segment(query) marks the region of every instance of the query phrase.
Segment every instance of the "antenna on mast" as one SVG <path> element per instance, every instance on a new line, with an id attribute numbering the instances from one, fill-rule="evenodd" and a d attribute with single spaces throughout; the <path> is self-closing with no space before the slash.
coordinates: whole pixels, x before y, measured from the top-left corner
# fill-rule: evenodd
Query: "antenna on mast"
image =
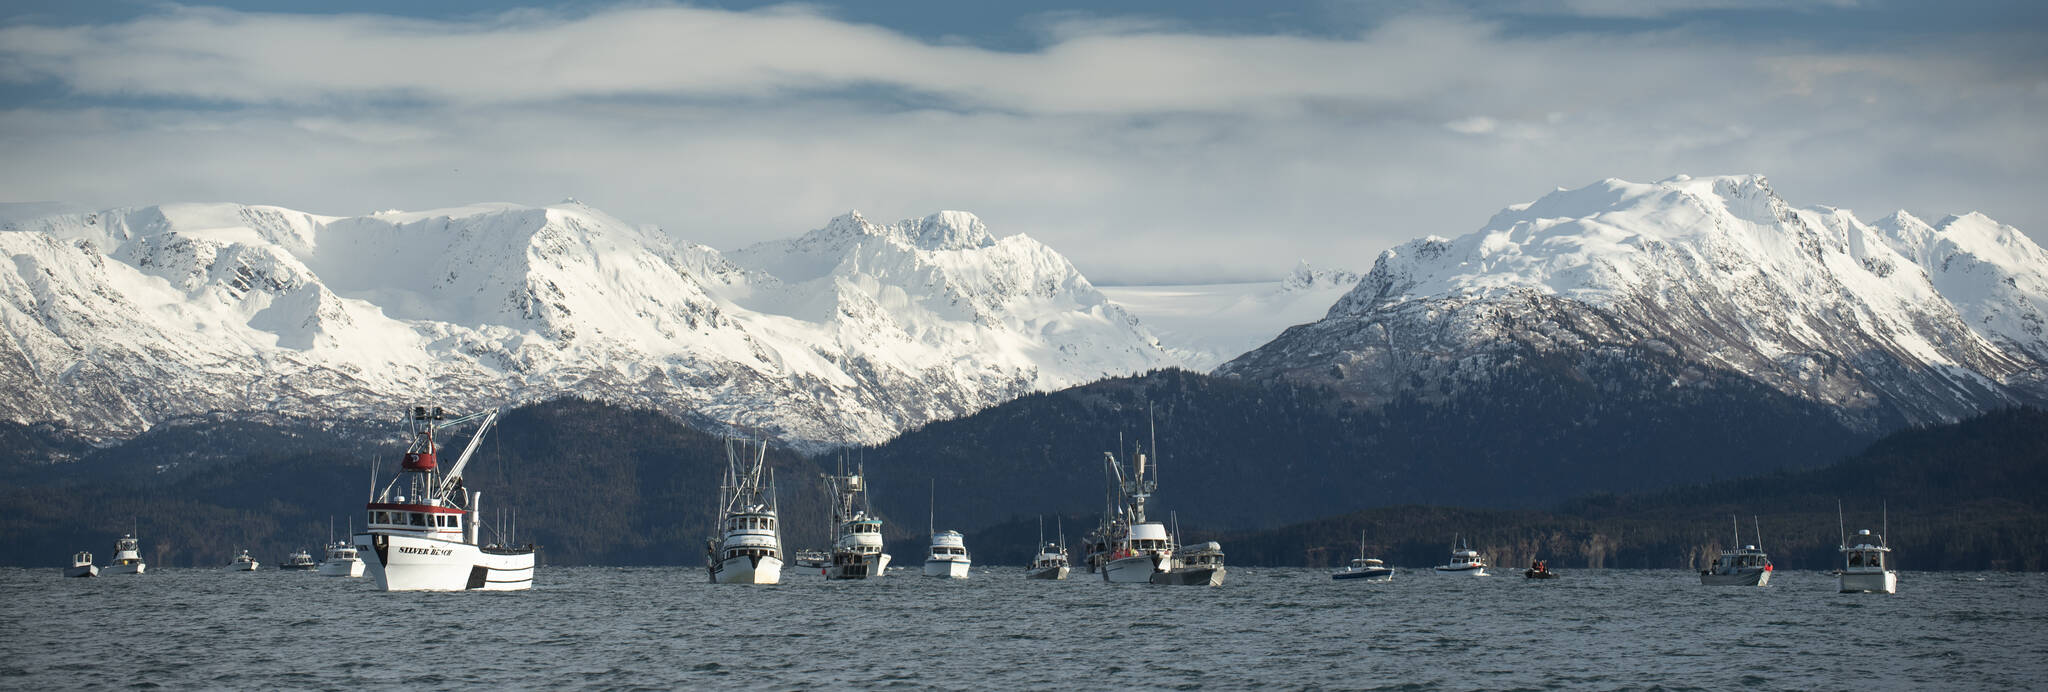
<path id="1" fill-rule="evenodd" d="M 1846 528 L 1841 501 L 1838 497 L 1838 528 L 1840 544 L 1838 548 L 1846 548 Z"/>
<path id="2" fill-rule="evenodd" d="M 1753 532 L 1757 541 L 1757 548 L 1759 551 L 1763 551 L 1763 545 L 1761 540 L 1760 527 L 1760 521 L 1756 515 L 1753 515 Z"/>

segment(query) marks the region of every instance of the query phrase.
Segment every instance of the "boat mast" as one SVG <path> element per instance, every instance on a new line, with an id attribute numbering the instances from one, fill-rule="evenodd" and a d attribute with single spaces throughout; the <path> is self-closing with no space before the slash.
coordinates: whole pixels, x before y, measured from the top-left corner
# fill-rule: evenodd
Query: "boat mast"
<path id="1" fill-rule="evenodd" d="M 1838 532 L 1840 543 L 1838 548 L 1842 549 L 1846 549 L 1846 525 L 1841 502 L 1838 497 Z"/>
<path id="2" fill-rule="evenodd" d="M 1760 526 L 1760 521 L 1755 514 L 1753 517 L 1753 534 L 1758 542 L 1756 545 L 1758 551 L 1763 551 L 1763 545 L 1761 541 Z"/>

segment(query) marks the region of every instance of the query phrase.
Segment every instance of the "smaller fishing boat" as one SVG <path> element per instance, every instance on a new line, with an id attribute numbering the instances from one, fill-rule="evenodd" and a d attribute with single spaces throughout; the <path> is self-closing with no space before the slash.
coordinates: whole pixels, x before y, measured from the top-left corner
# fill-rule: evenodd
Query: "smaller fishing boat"
<path id="1" fill-rule="evenodd" d="M 259 566 L 259 562 L 252 557 L 247 549 L 243 549 L 234 557 L 232 562 L 223 569 L 226 571 L 242 571 L 253 572 L 257 570 Z"/>
<path id="2" fill-rule="evenodd" d="M 1838 577 L 1838 588 L 1840 593 L 1875 593 L 1896 594 L 1898 580 L 1896 570 L 1892 569 L 1889 557 L 1891 551 L 1882 532 L 1874 535 L 1869 529 L 1862 529 L 1851 540 L 1845 537 L 1839 550 L 1844 557 L 1845 563 Z M 1881 526 L 1881 531 L 1888 526 L 1888 515 Z M 1841 521 L 1841 510 L 1838 504 L 1838 521 Z"/>
<path id="3" fill-rule="evenodd" d="M 325 547 L 326 560 L 319 565 L 318 573 L 324 576 L 357 578 L 363 576 L 365 567 L 356 548 L 351 542 L 333 540 L 331 534 L 330 541 Z M 349 527 L 349 535 L 353 535 L 352 516 Z M 330 533 L 332 528 L 330 519 Z"/>
<path id="4" fill-rule="evenodd" d="M 1382 582 L 1391 581 L 1395 571 L 1384 564 L 1382 560 L 1366 558 L 1365 534 L 1361 531 L 1359 557 L 1351 560 L 1350 564 L 1333 572 L 1332 580 L 1360 580 L 1374 582 Z"/>
<path id="5" fill-rule="evenodd" d="M 111 564 L 106 567 L 102 572 L 107 575 L 122 574 L 144 574 L 146 570 L 146 564 L 139 553 L 139 542 L 132 533 L 125 535 L 117 540 L 116 551 L 116 556 Z"/>
<path id="6" fill-rule="evenodd" d="M 1767 586 L 1775 570 L 1767 554 L 1756 545 L 1751 543 L 1738 549 L 1721 552 L 1714 566 L 1701 572 L 1701 585 Z M 1739 524 L 1732 515 L 1731 521 L 1735 528 L 1735 543 L 1740 545 Z M 1757 532 L 1757 541 L 1761 543 L 1759 526 Z"/>
<path id="7" fill-rule="evenodd" d="M 93 557 L 90 552 L 80 551 L 73 556 L 71 566 L 65 569 L 64 575 L 69 578 L 92 577 L 97 576 L 99 572 L 98 568 L 93 565 Z"/>
<path id="8" fill-rule="evenodd" d="M 1044 542 L 1043 537 L 1042 516 L 1040 520 L 1039 548 L 1031 563 L 1027 566 L 1026 578 L 1040 580 L 1065 580 L 1070 572 L 1069 555 L 1064 541 L 1063 528 L 1057 542 Z"/>
<path id="9" fill-rule="evenodd" d="M 1457 543 L 1451 552 L 1451 561 L 1447 564 L 1435 567 L 1436 571 L 1447 573 L 1460 574 L 1472 576 L 1490 576 L 1485 570 L 1486 565 L 1483 557 L 1475 550 L 1471 549 L 1460 536 Z"/>
<path id="10" fill-rule="evenodd" d="M 312 571 L 318 569 L 318 564 L 310 552 L 304 549 L 300 549 L 289 554 L 287 558 L 279 565 L 279 569 L 287 571 Z"/>
<path id="11" fill-rule="evenodd" d="M 964 538 L 960 532 L 951 530 L 931 534 L 930 552 L 924 564 L 924 576 L 964 579 L 968 577 L 971 566 L 971 558 L 964 546 Z"/>
<path id="12" fill-rule="evenodd" d="M 1152 573 L 1150 580 L 1153 584 L 1174 585 L 1222 586 L 1227 574 L 1227 569 L 1224 563 L 1225 555 L 1218 542 L 1211 541 L 1192 546 L 1181 546 L 1173 553 L 1171 570 Z"/>
<path id="13" fill-rule="evenodd" d="M 1547 562 L 1542 560 L 1536 560 L 1524 573 L 1525 578 L 1532 579 L 1556 579 L 1559 575 L 1547 569 Z"/>

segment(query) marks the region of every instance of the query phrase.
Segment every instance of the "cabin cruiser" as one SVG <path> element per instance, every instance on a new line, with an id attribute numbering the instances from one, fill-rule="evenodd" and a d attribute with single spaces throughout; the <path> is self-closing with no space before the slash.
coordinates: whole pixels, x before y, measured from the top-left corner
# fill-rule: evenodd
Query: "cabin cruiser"
<path id="1" fill-rule="evenodd" d="M 333 540 L 332 531 L 332 519 L 330 516 L 330 541 L 324 547 L 326 559 L 318 566 L 318 573 L 323 576 L 358 578 L 363 576 L 365 568 L 357 550 L 350 542 Z M 347 535 L 353 535 L 352 517 Z"/>
<path id="2" fill-rule="evenodd" d="M 99 574 L 98 568 L 93 565 L 93 555 L 89 552 L 81 551 L 73 555 L 71 566 L 65 569 L 64 575 L 68 578 L 87 577 L 93 577 Z"/>
<path id="3" fill-rule="evenodd" d="M 821 569 L 826 579 L 839 580 L 880 578 L 885 573 L 892 556 L 883 552 L 882 521 L 873 514 L 864 481 L 864 465 L 857 467 L 849 474 L 842 458 L 838 474 L 826 476 L 827 482 L 836 499 L 832 513 L 832 521 L 838 536 L 829 555 L 829 562 Z"/>
<path id="4" fill-rule="evenodd" d="M 1150 478 L 1146 475 L 1148 459 L 1142 450 L 1133 455 L 1134 470 L 1128 474 L 1112 453 L 1105 453 L 1105 460 L 1118 491 L 1113 514 L 1098 535 L 1103 541 L 1106 552 L 1101 559 L 1101 571 L 1104 581 L 1112 583 L 1151 583 L 1153 573 L 1171 571 L 1173 564 L 1174 546 L 1163 523 L 1147 520 L 1144 506 L 1157 485 L 1155 465 Z"/>
<path id="5" fill-rule="evenodd" d="M 1364 533 L 1361 533 L 1359 557 L 1351 560 L 1349 565 L 1332 573 L 1332 580 L 1359 580 L 1379 582 L 1391 581 L 1395 571 L 1388 567 L 1380 559 L 1370 559 L 1366 557 L 1366 545 Z"/>
<path id="6" fill-rule="evenodd" d="M 356 578 L 363 576 L 365 568 L 364 563 L 360 558 L 357 549 L 350 543 L 337 541 L 325 545 L 326 560 L 318 565 L 318 573 L 324 576 Z"/>
<path id="7" fill-rule="evenodd" d="M 107 575 L 124 574 L 145 574 L 147 566 L 139 553 L 139 540 L 131 533 L 123 536 L 117 540 L 116 549 L 116 555 L 112 563 L 105 567 L 100 573 Z"/>
<path id="8" fill-rule="evenodd" d="M 257 560 L 252 557 L 247 549 L 243 549 L 234 557 L 230 564 L 223 569 L 231 572 L 238 571 L 255 572 L 261 564 Z"/>
<path id="9" fill-rule="evenodd" d="M 742 464 L 732 439 L 726 441 L 728 465 L 720 491 L 719 508 L 722 536 L 707 539 L 707 571 L 711 583 L 736 584 L 779 584 L 784 563 L 779 533 L 779 516 L 772 472 L 765 465 L 766 442 L 762 441 L 753 450 L 750 460 Z"/>
<path id="10" fill-rule="evenodd" d="M 290 554 L 279 566 L 280 570 L 295 571 L 311 571 L 317 569 L 318 564 L 308 550 L 300 549 Z"/>
<path id="11" fill-rule="evenodd" d="M 1893 567 L 1889 556 L 1891 551 L 1883 534 L 1873 534 L 1869 529 L 1862 529 L 1851 539 L 1845 535 L 1839 549 L 1844 558 L 1844 565 L 1838 576 L 1838 590 L 1842 593 L 1897 593 L 1897 572 Z M 1838 520 L 1844 533 L 1846 525 L 1838 502 Z M 1881 520 L 1881 530 L 1888 530 L 1888 509 Z"/>
<path id="12" fill-rule="evenodd" d="M 1714 566 L 1700 572 L 1701 585 L 1767 586 L 1775 569 L 1767 554 L 1756 545 L 1750 544 L 1737 549 L 1721 552 Z M 1740 546 L 1739 521 L 1735 526 L 1735 542 Z M 1761 542 L 1759 529 L 1757 539 Z"/>
<path id="13" fill-rule="evenodd" d="M 1227 569 L 1224 564 L 1224 552 L 1217 542 L 1212 541 L 1192 546 L 1182 545 L 1174 552 L 1171 570 L 1152 573 L 1150 583 L 1166 585 L 1186 585 L 1221 586 L 1227 575 Z"/>
<path id="14" fill-rule="evenodd" d="M 951 530 L 931 534 L 930 552 L 924 564 L 923 572 L 925 576 L 963 579 L 969 577 L 971 558 L 964 546 L 964 537 L 960 532 Z"/>
<path id="15" fill-rule="evenodd" d="M 1435 571 L 1474 576 L 1490 576 L 1485 570 L 1486 564 L 1478 552 L 1470 548 L 1460 536 L 1456 547 L 1451 552 L 1451 561 L 1447 564 L 1435 567 Z"/>
<path id="16" fill-rule="evenodd" d="M 366 571 L 380 590 L 393 591 L 527 590 L 532 587 L 537 549 L 531 544 L 514 546 L 509 535 L 504 538 L 507 545 L 484 544 L 481 539 L 480 492 L 465 489 L 462 473 L 499 415 L 497 409 L 449 419 L 440 407 L 415 406 L 409 419 L 413 440 L 402 458 L 400 470 L 366 506 L 368 525 L 351 539 L 366 563 Z M 481 421 L 460 456 L 445 470 L 439 465 L 439 430 L 471 421 Z"/>
<path id="17" fill-rule="evenodd" d="M 1047 542 L 1043 541 L 1042 520 L 1041 516 L 1038 552 L 1033 558 L 1026 571 L 1026 578 L 1038 580 L 1065 580 L 1070 572 L 1069 556 L 1064 540 L 1063 531 L 1058 542 Z"/>

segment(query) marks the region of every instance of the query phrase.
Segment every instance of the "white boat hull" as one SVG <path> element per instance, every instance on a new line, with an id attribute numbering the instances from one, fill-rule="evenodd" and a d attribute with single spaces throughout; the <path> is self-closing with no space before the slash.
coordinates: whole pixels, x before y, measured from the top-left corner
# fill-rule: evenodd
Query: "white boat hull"
<path id="1" fill-rule="evenodd" d="M 1150 555 L 1136 555 L 1110 561 L 1105 565 L 1102 573 L 1105 581 L 1109 583 L 1151 583 L 1153 574 L 1158 571 L 1157 567 L 1161 558 Z"/>
<path id="2" fill-rule="evenodd" d="M 99 571 L 97 567 L 92 565 L 82 565 L 65 568 L 65 577 L 69 578 L 86 577 L 93 577 L 98 575 Z"/>
<path id="3" fill-rule="evenodd" d="M 253 572 L 258 570 L 260 563 L 253 561 L 245 563 L 237 563 L 226 566 L 223 571 L 236 572 Z"/>
<path id="4" fill-rule="evenodd" d="M 490 552 L 468 543 L 400 534 L 358 534 L 354 539 L 368 574 L 383 591 L 402 591 L 525 590 L 532 587 L 536 555 L 530 551 L 506 553 Z"/>
<path id="5" fill-rule="evenodd" d="M 1844 573 L 1839 576 L 1839 592 L 1844 593 L 1876 593 L 1895 594 L 1897 587 L 1897 573 L 1890 571 L 1870 572 Z"/>
<path id="6" fill-rule="evenodd" d="M 1757 572 L 1730 574 L 1716 574 L 1704 571 L 1701 575 L 1701 584 L 1711 586 L 1767 586 L 1771 577 L 1772 571 L 1755 571 Z"/>
<path id="7" fill-rule="evenodd" d="M 1457 575 L 1478 576 L 1492 576 L 1486 573 L 1484 567 L 1459 567 L 1439 566 L 1434 569 L 1441 573 Z"/>
<path id="8" fill-rule="evenodd" d="M 1070 574 L 1071 568 L 1065 565 L 1056 565 L 1056 566 L 1033 569 L 1027 569 L 1027 578 L 1038 580 L 1066 580 Z"/>
<path id="9" fill-rule="evenodd" d="M 758 564 L 747 558 L 736 558 L 723 561 L 713 572 L 712 581 L 721 584 L 779 584 L 783 563 L 779 557 L 760 557 Z"/>
<path id="10" fill-rule="evenodd" d="M 957 579 L 964 579 L 969 577 L 971 562 L 964 560 L 957 561 L 937 560 L 928 560 L 924 563 L 923 574 L 929 577 L 941 577 Z"/>
<path id="11" fill-rule="evenodd" d="M 114 575 L 129 574 L 138 575 L 146 573 L 146 563 L 138 562 L 125 564 L 114 564 L 106 566 L 100 570 L 100 574 L 105 575 Z"/>
<path id="12" fill-rule="evenodd" d="M 876 555 L 868 560 L 869 565 L 864 565 L 865 569 L 848 569 L 849 566 L 833 565 L 824 568 L 824 573 L 827 579 L 837 580 L 878 578 L 884 575 L 892 556 L 885 553 Z"/>
<path id="13" fill-rule="evenodd" d="M 364 576 L 365 570 L 364 561 L 360 559 L 353 559 L 349 560 L 330 560 L 319 565 L 318 572 L 322 576 L 355 578 Z"/>

